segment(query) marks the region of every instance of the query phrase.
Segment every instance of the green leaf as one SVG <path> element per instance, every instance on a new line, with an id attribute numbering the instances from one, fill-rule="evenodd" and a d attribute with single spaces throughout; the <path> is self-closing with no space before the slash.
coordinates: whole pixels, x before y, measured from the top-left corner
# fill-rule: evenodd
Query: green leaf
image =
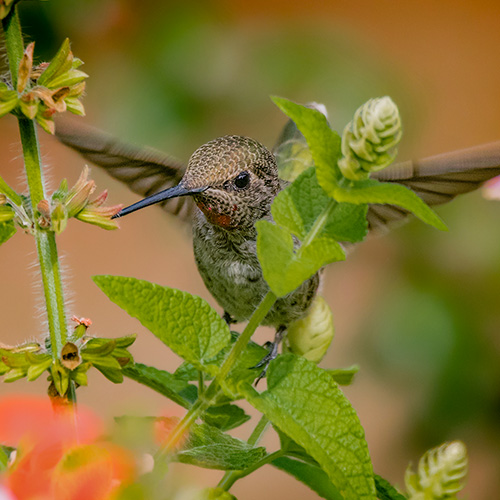
<path id="1" fill-rule="evenodd" d="M 230 343 L 230 334 L 228 326 L 217 313 L 207 302 L 200 298 L 184 292 L 150 283 L 146 281 L 116 276 L 94 276 L 94 281 L 109 298 L 132 316 L 136 318 L 147 328 L 178 355 L 198 368 L 212 374 L 216 373 L 219 369 L 209 361 Z"/>
<path id="2" fill-rule="evenodd" d="M 319 269 L 328 263 L 345 259 L 345 254 L 340 245 L 335 240 L 321 235 L 313 239 L 310 244 L 301 246 L 298 250 L 294 252 L 294 242 L 287 230 L 266 220 L 261 220 L 256 223 L 258 233 L 257 240 L 257 254 L 262 267 L 264 277 L 271 289 L 279 298 L 294 290 L 307 279 L 314 275 Z"/>
<path id="3" fill-rule="evenodd" d="M 16 91 L 10 90 L 8 91 L 12 93 L 4 98 L 0 98 L 0 117 L 1 117 L 11 112 L 17 105 L 19 101 Z"/>
<path id="4" fill-rule="evenodd" d="M 375 474 L 374 476 L 377 492 L 377 497 L 381 500 L 406 500 L 406 497 L 400 493 L 386 480 L 380 476 Z"/>
<path id="5" fill-rule="evenodd" d="M 321 469 L 313 465 L 286 457 L 279 457 L 270 463 L 277 468 L 291 475 L 306 485 L 321 497 L 330 500 L 344 500 L 344 498 L 330 480 L 327 474 Z"/>
<path id="6" fill-rule="evenodd" d="M 175 459 L 180 462 L 191 464 L 206 468 L 225 470 L 243 470 L 255 464 L 264 458 L 266 452 L 263 447 L 253 447 L 247 443 L 226 434 L 214 427 L 207 424 L 195 424 L 183 449 L 176 454 Z"/>
<path id="7" fill-rule="evenodd" d="M 330 369 L 326 371 L 334 380 L 337 384 L 342 385 L 348 385 L 352 384 L 355 376 L 359 370 L 359 365 L 354 365 L 350 367 L 345 369 Z"/>
<path id="8" fill-rule="evenodd" d="M 118 362 L 113 356 L 109 355 L 108 356 L 88 355 L 83 356 L 83 351 L 82 354 L 82 358 L 89 362 L 105 376 L 109 380 L 114 383 L 119 383 L 123 382 L 123 375 L 122 368 Z"/>
<path id="9" fill-rule="evenodd" d="M 310 168 L 300 175 L 296 181 L 278 194 L 271 207 L 273 217 L 276 223 L 288 229 L 302 240 L 312 228 L 314 223 L 332 200 L 318 184 L 315 168 Z M 325 225 L 319 235 L 326 235 L 336 240 L 354 242 L 361 241 L 367 235 L 367 224 L 366 220 L 367 206 L 358 204 L 344 203 L 336 203 L 334 208 L 330 213 Z"/>
<path id="10" fill-rule="evenodd" d="M 424 222 L 440 230 L 446 231 L 447 227 L 434 211 L 420 198 L 412 191 L 408 188 L 400 184 L 389 182 L 384 183 L 374 179 L 368 179 L 361 181 L 349 181 L 345 180 L 339 185 L 331 185 L 327 191 L 339 202 L 355 203 L 390 204 L 396 205 L 410 211 Z"/>
<path id="11" fill-rule="evenodd" d="M 186 381 L 180 379 L 169 372 L 139 363 L 135 363 L 133 366 L 127 366 L 122 369 L 124 375 L 152 389 L 168 398 L 187 409 L 196 401 L 197 395 L 197 388 Z"/>
<path id="12" fill-rule="evenodd" d="M 341 140 L 338 134 L 331 129 L 326 118 L 320 111 L 303 106 L 292 102 L 286 99 L 277 97 L 272 97 L 273 102 L 290 118 L 295 122 L 298 128 L 306 139 L 317 169 L 318 178 L 320 185 L 324 188 L 320 176 L 325 176 L 335 182 L 338 182 L 342 176 L 338 167 L 337 162 L 340 155 Z"/>
<path id="13" fill-rule="evenodd" d="M 51 83 L 51 80 L 57 75 L 69 70 L 72 66 L 72 58 L 70 55 L 70 43 L 68 38 L 66 38 L 61 46 L 59 50 L 43 73 L 39 76 L 37 83 L 39 85 L 48 87 Z"/>
<path id="14" fill-rule="evenodd" d="M 412 212 L 423 221 L 441 230 L 446 230 L 445 224 L 418 196 L 406 187 L 396 183 L 381 183 L 374 179 L 370 179 L 362 181 L 349 181 L 343 177 L 337 164 L 340 154 L 340 136 L 331 130 L 325 117 L 319 111 L 299 105 L 285 99 L 275 97 L 273 100 L 283 112 L 293 120 L 306 139 L 316 166 L 316 174 L 318 182 L 328 195 L 332 197 L 338 202 L 361 204 L 373 203 L 394 204 Z"/>
<path id="15" fill-rule="evenodd" d="M 244 390 L 247 400 L 256 408 L 267 416 L 276 427 L 289 436 L 317 461 L 346 500 L 375 499 L 375 489 L 372 467 L 363 429 L 355 412 L 331 376 L 312 362 L 291 354 L 286 354 L 279 357 L 270 364 L 268 376 L 268 389 L 260 394 L 250 385 L 245 386 Z"/>
<path id="16" fill-rule="evenodd" d="M 13 221 L 6 221 L 8 222 L 4 222 L 0 223 L 0 245 L 4 243 L 9 239 L 16 233 L 16 229 Z"/>
<path id="17" fill-rule="evenodd" d="M 248 421 L 251 417 L 245 413 L 243 409 L 238 406 L 229 404 L 225 404 L 220 406 L 213 406 L 207 409 L 202 416 L 203 419 L 206 423 L 218 428 L 222 431 L 227 431 L 238 427 Z"/>
<path id="18" fill-rule="evenodd" d="M 238 388 L 240 384 L 245 382 L 252 383 L 261 370 L 251 369 L 268 354 L 268 350 L 251 340 L 247 345 L 224 381 L 221 382 L 225 393 L 224 400 L 225 402 L 234 400 L 242 397 Z M 198 381 L 198 372 L 194 366 L 188 363 L 183 363 L 174 374 L 176 378 L 188 381 Z M 232 344 L 236 341 L 238 335 L 231 331 L 231 344 L 221 351 L 211 362 L 220 367 L 227 356 Z"/>

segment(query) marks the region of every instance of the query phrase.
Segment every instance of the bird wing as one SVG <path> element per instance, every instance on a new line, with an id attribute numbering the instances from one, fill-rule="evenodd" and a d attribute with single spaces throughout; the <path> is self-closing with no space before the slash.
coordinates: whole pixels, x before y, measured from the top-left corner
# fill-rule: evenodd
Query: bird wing
<path id="1" fill-rule="evenodd" d="M 438 155 L 416 161 L 408 161 L 397 163 L 371 175 L 371 177 L 386 182 L 394 182 L 405 185 L 412 190 L 430 206 L 438 205 L 449 202 L 458 195 L 475 190 L 488 180 L 500 174 L 500 141 Z M 290 119 L 285 126 L 282 133 L 273 150 L 277 160 L 280 178 L 291 182 L 314 163 L 305 138 Z M 385 205 L 373 204 L 369 206 L 367 217 L 369 230 L 373 233 L 383 232 L 406 221 L 411 213 L 394 205 Z M 318 110 L 327 116 L 325 107 L 312 102 L 309 106 Z"/>
<path id="2" fill-rule="evenodd" d="M 458 195 L 470 192 L 478 188 L 486 181 L 500 174 L 500 141 L 438 155 L 416 161 L 407 161 L 395 164 L 373 174 L 372 177 L 385 182 L 394 182 L 405 185 L 412 190 L 430 206 L 438 205 L 449 202 Z M 407 211 L 393 205 L 370 205 L 368 212 L 369 230 L 386 230 L 399 222 L 403 222 L 410 215 Z"/>
<path id="3" fill-rule="evenodd" d="M 184 174 L 185 167 L 181 162 L 153 149 L 130 146 L 105 133 L 93 128 L 66 120 L 57 124 L 56 135 L 60 141 L 78 152 L 91 162 L 103 168 L 112 176 L 128 185 L 133 192 L 145 197 L 177 184 Z M 397 163 L 371 176 L 381 181 L 400 183 L 410 188 L 428 204 L 432 206 L 448 202 L 458 195 L 475 190 L 484 182 L 500 174 L 500 141 L 493 143 L 447 153 L 420 160 Z M 277 160 L 280 178 L 291 182 L 303 171 L 314 164 L 305 139 L 290 120 L 273 150 Z M 368 212 L 368 224 L 371 232 L 384 231 L 406 220 L 410 214 L 405 210 L 393 205 L 376 205 L 370 205 Z M 194 203 L 190 197 L 178 197 L 160 204 L 167 211 L 188 221 L 194 209 Z"/>
<path id="4" fill-rule="evenodd" d="M 94 128 L 77 124 L 72 120 L 63 120 L 57 122 L 56 131 L 56 136 L 63 143 L 79 153 L 90 162 L 104 169 L 109 175 L 126 184 L 134 192 L 144 197 L 148 196 L 178 184 L 182 177 L 186 168 L 183 163 L 151 148 L 142 148 L 123 143 L 114 137 Z M 195 205 L 190 197 L 180 197 L 159 203 L 164 210 L 188 221 Z"/>

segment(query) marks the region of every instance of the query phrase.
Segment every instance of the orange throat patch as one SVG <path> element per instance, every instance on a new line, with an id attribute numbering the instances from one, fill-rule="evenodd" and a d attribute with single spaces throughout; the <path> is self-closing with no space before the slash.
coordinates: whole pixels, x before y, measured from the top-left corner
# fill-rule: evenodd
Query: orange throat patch
<path id="1" fill-rule="evenodd" d="M 213 224 L 228 230 L 231 226 L 231 217 L 226 214 L 222 214 L 216 211 L 213 207 L 202 202 L 196 202 L 197 205 L 204 214 L 208 221 Z"/>

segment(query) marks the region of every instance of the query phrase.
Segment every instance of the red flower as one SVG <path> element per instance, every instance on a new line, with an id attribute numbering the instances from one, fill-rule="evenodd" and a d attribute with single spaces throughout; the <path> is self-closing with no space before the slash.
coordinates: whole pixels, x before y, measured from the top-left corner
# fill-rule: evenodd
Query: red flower
<path id="1" fill-rule="evenodd" d="M 76 411 L 70 408 L 54 413 L 49 399 L 33 396 L 8 396 L 0 399 L 0 444 L 17 447 L 15 459 L 0 480 L 15 500 L 82 500 L 86 498 L 96 500 L 106 500 L 121 483 L 132 479 L 134 471 L 133 460 L 127 451 L 108 443 L 97 441 L 103 430 L 100 420 L 86 409 L 80 408 Z"/>

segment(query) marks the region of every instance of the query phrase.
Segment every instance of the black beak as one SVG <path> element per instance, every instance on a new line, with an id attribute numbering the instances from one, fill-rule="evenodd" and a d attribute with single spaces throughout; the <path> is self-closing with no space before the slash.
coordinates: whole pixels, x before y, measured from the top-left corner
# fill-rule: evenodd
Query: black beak
<path id="1" fill-rule="evenodd" d="M 187 189 L 180 183 L 178 185 L 159 192 L 129 206 L 123 209 L 111 218 L 113 219 L 127 215 L 138 210 L 157 203 L 170 199 L 182 196 L 191 195 L 205 191 L 208 187 L 204 187 L 193 189 Z"/>

